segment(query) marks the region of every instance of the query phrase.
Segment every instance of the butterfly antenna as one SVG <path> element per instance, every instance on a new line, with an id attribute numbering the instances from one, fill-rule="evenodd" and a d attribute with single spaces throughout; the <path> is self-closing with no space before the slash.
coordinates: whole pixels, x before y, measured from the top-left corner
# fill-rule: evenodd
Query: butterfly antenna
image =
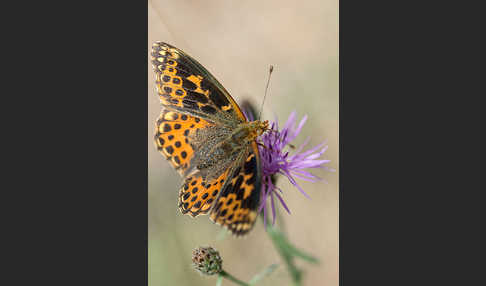
<path id="1" fill-rule="evenodd" d="M 261 119 L 261 115 L 263 110 L 263 105 L 266 97 L 269 84 L 272 72 L 273 72 L 273 65 L 270 65 L 269 72 L 269 74 L 265 90 L 265 92 L 261 107 L 258 118 L 259 120 Z"/>

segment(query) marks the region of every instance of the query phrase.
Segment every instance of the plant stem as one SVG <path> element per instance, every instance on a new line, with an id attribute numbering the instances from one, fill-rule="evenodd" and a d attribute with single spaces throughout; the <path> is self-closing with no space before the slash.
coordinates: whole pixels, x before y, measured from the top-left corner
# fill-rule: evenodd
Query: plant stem
<path id="1" fill-rule="evenodd" d="M 295 266 L 293 256 L 285 250 L 286 237 L 283 233 L 270 224 L 272 223 L 267 220 L 267 231 L 276 249 L 284 261 L 287 267 L 289 273 L 295 286 L 300 286 L 302 278 L 302 272 Z"/>
<path id="2" fill-rule="evenodd" d="M 248 284 L 234 277 L 230 274 L 223 270 L 218 274 L 221 276 L 229 280 L 230 280 L 235 283 L 242 286 L 250 286 L 250 284 Z"/>

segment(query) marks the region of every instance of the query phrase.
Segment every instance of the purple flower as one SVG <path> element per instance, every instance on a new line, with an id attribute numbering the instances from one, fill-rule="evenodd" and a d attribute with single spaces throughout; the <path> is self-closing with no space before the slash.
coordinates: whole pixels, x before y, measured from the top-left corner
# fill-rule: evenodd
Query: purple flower
<path id="1" fill-rule="evenodd" d="M 271 124 L 271 129 L 262 135 L 259 140 L 264 146 L 259 145 L 260 157 L 261 155 L 263 173 L 261 197 L 259 209 L 259 213 L 263 210 L 265 228 L 266 226 L 266 219 L 268 211 L 266 203 L 269 197 L 273 219 L 272 224 L 275 224 L 275 196 L 289 214 L 290 212 L 282 197 L 283 191 L 276 186 L 272 178 L 278 174 L 284 175 L 305 197 L 310 198 L 299 185 L 296 180 L 297 179 L 313 182 L 322 179 L 305 170 L 312 168 L 320 168 L 329 171 L 335 171 L 323 165 L 331 161 L 320 159 L 321 155 L 327 150 L 326 141 L 310 149 L 303 151 L 310 139 L 309 136 L 303 144 L 294 150 L 295 147 L 290 144 L 299 134 L 307 119 L 306 114 L 297 125 L 296 116 L 296 112 L 292 112 L 287 121 L 280 131 L 277 120 Z M 251 112 L 245 112 L 250 120 L 253 118 Z M 285 147 L 290 146 L 290 151 Z"/>

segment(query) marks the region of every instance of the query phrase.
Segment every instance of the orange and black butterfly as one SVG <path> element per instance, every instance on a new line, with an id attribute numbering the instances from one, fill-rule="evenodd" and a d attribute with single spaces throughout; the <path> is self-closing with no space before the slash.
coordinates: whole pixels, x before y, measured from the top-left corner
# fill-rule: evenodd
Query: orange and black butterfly
<path id="1" fill-rule="evenodd" d="M 152 48 L 152 63 L 156 76 L 157 91 L 164 109 L 156 123 L 155 141 L 158 149 L 184 179 L 179 195 L 179 208 L 182 213 L 194 216 L 210 213 L 211 220 L 227 228 L 235 235 L 242 235 L 250 231 L 256 221 L 260 198 L 262 175 L 260 158 L 256 138 L 268 129 L 268 122 L 255 121 L 249 122 L 237 104 L 225 89 L 201 64 L 179 49 L 163 42 L 155 42 Z"/>

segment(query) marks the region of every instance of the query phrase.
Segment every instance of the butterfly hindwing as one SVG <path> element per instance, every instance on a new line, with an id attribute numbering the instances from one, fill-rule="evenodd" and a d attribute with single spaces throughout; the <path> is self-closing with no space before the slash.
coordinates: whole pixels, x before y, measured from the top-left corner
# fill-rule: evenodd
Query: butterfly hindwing
<path id="1" fill-rule="evenodd" d="M 223 188 L 210 214 L 211 220 L 227 228 L 235 235 L 242 235 L 251 230 L 256 220 L 260 197 L 261 179 L 261 175 L 260 171 L 261 165 L 257 145 L 254 141 L 249 148 L 247 154 L 234 170 L 228 182 Z"/>
<path id="2" fill-rule="evenodd" d="M 159 151 L 160 151 L 177 171 L 182 175 L 191 167 L 190 162 L 194 155 L 194 151 L 191 145 L 191 135 L 199 129 L 208 127 L 212 124 L 202 119 L 189 115 L 168 110 L 164 110 L 160 115 L 157 121 L 156 125 L 155 142 Z"/>
<path id="3" fill-rule="evenodd" d="M 229 170 L 227 170 L 217 178 L 209 181 L 204 181 L 202 177 L 199 173 L 194 174 L 186 178 L 182 187 L 179 193 L 179 208 L 183 214 L 187 213 L 194 217 L 198 215 L 208 213 L 217 197 L 222 186 L 223 186 L 224 182 L 228 175 Z"/>

